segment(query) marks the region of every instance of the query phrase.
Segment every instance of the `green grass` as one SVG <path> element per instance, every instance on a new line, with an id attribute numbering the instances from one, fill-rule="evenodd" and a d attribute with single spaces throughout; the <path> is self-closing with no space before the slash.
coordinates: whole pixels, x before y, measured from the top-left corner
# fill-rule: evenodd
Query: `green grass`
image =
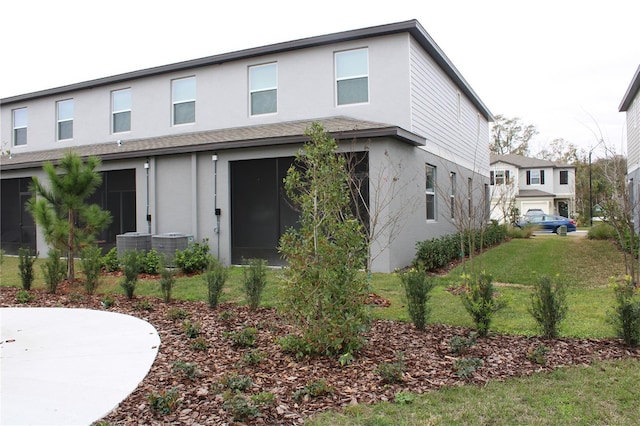
<path id="1" fill-rule="evenodd" d="M 341 412 L 324 413 L 305 423 L 312 426 L 333 425 L 401 426 L 436 425 L 616 425 L 636 425 L 640 414 L 640 406 L 637 402 L 637 384 L 640 380 L 640 363 L 636 360 L 627 360 L 597 363 L 590 367 L 575 367 L 558 369 L 548 374 L 537 374 L 531 377 L 510 379 L 503 382 L 493 381 L 482 387 L 468 386 L 448 388 L 424 395 L 420 395 L 409 405 L 386 403 L 350 406 Z"/>

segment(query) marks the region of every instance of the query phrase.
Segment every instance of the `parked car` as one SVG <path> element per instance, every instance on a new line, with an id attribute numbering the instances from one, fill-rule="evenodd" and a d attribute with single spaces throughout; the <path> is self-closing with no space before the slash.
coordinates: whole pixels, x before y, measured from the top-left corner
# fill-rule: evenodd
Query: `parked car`
<path id="1" fill-rule="evenodd" d="M 543 215 L 545 214 L 543 210 L 541 209 L 528 209 L 524 217 L 526 221 L 526 219 L 534 216 L 538 216 Z"/>
<path id="2" fill-rule="evenodd" d="M 576 221 L 562 216 L 554 215 L 545 215 L 535 215 L 527 217 L 522 221 L 518 222 L 516 225 L 521 228 L 527 226 L 534 226 L 540 231 L 557 233 L 559 227 L 563 225 L 567 227 L 567 232 L 573 232 L 577 230 Z"/>

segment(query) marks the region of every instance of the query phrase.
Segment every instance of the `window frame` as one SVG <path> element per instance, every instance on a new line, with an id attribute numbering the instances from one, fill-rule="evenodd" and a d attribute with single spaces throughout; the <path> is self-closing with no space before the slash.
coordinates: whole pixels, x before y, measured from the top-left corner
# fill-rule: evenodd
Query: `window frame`
<path id="1" fill-rule="evenodd" d="M 12 146 L 15 147 L 23 146 L 27 145 L 28 141 L 27 137 L 28 127 L 28 110 L 26 106 L 21 108 L 17 108 L 12 110 Z M 18 125 L 16 121 L 16 113 L 21 113 L 24 112 L 24 125 Z M 24 141 L 23 143 L 16 143 L 20 140 L 19 135 L 23 135 Z"/>
<path id="2" fill-rule="evenodd" d="M 278 110 L 278 66 L 277 62 L 270 62 L 268 63 L 252 65 L 248 67 L 249 88 L 249 114 L 251 117 L 268 114 L 277 114 Z M 254 89 L 253 86 L 254 82 L 252 76 L 252 71 L 273 66 L 275 74 L 274 77 L 276 85 L 264 87 Z M 254 112 L 254 94 L 267 93 L 267 92 L 275 91 L 275 110 L 262 112 Z"/>
<path id="3" fill-rule="evenodd" d="M 67 141 L 73 139 L 73 130 L 75 107 L 75 103 L 73 98 L 70 98 L 56 101 L 56 141 Z M 66 104 L 71 104 L 71 116 L 61 118 L 61 106 L 64 106 Z M 70 123 L 70 137 L 63 137 L 62 132 L 63 125 L 67 124 Z"/>
<path id="4" fill-rule="evenodd" d="M 437 199 L 436 194 L 436 184 L 437 168 L 434 166 L 429 164 L 425 164 L 425 193 L 426 213 L 425 217 L 427 222 L 435 222 L 437 217 L 436 202 Z M 432 206 L 430 211 L 429 206 Z M 431 215 L 429 214 L 431 211 Z"/>
<path id="5" fill-rule="evenodd" d="M 340 107 L 341 106 L 366 104 L 370 102 L 370 80 L 369 57 L 369 47 L 359 47 L 361 48 L 348 49 L 334 52 L 334 76 L 335 86 L 334 84 L 336 106 Z M 362 74 L 357 73 L 344 75 L 339 75 L 339 66 L 340 58 L 341 56 L 362 51 L 366 52 L 366 73 Z M 340 102 L 340 82 L 353 81 L 360 79 L 366 79 L 366 99 L 346 102 Z"/>
<path id="6" fill-rule="evenodd" d="M 530 173 L 530 180 L 529 185 L 540 185 L 540 170 L 531 170 Z"/>
<path id="7" fill-rule="evenodd" d="M 131 131 L 132 103 L 132 92 L 131 88 L 124 88 L 111 91 L 111 133 L 114 134 L 129 132 Z M 116 130 L 116 125 L 117 121 L 115 117 L 119 115 L 128 113 L 129 118 L 128 120 L 129 124 L 128 129 L 124 130 Z M 128 108 L 116 109 L 116 95 L 128 93 Z"/>
<path id="8" fill-rule="evenodd" d="M 560 170 L 559 173 L 559 184 L 562 185 L 568 185 L 569 183 L 569 171 L 567 170 Z M 564 175 L 564 180 L 563 178 Z"/>
<path id="9" fill-rule="evenodd" d="M 196 76 L 187 76 L 185 77 L 176 78 L 171 80 L 171 122 L 172 126 L 178 126 L 194 124 L 196 123 L 196 105 L 197 91 Z M 175 91 L 176 87 L 176 83 L 188 81 L 189 80 L 193 81 L 193 98 L 188 98 L 176 100 L 176 95 Z M 176 122 L 176 106 L 181 105 L 187 104 L 189 103 L 193 103 L 193 120 L 191 121 Z"/>

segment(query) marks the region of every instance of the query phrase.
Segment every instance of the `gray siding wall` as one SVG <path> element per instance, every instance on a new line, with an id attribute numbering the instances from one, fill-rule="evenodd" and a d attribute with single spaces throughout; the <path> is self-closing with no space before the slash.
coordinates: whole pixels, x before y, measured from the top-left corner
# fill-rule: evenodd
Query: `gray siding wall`
<path id="1" fill-rule="evenodd" d="M 626 112 L 627 134 L 628 168 L 629 173 L 634 171 L 640 169 L 640 93 L 639 91 Z"/>

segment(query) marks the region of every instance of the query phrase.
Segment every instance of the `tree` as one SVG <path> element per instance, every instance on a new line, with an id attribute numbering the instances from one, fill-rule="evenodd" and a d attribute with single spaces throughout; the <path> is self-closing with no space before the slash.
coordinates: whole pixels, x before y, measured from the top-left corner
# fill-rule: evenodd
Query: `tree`
<path id="1" fill-rule="evenodd" d="M 363 331 L 369 319 L 365 303 L 368 288 L 365 277 L 359 271 L 365 267 L 367 252 L 365 232 L 359 220 L 352 215 L 349 183 L 344 156 L 337 154 L 337 142 L 327 135 L 320 124 L 314 123 L 305 133 L 311 139 L 296 156 L 296 162 L 289 168 L 285 181 L 285 188 L 290 200 L 301 210 L 297 228 L 291 228 L 281 237 L 279 251 L 288 263 L 284 276 L 282 296 L 282 308 L 299 328 L 302 335 L 297 341 L 294 351 L 308 354 L 336 355 L 355 352 L 364 342 Z"/>
<path id="2" fill-rule="evenodd" d="M 579 149 L 576 145 L 561 138 L 556 138 L 549 143 L 547 147 L 543 148 L 535 157 L 538 158 L 559 163 L 576 165 L 580 161 L 580 157 L 585 155 L 584 150 Z"/>
<path id="3" fill-rule="evenodd" d="M 97 205 L 87 205 L 87 200 L 95 191 L 102 182 L 102 177 L 96 170 L 101 163 L 98 157 L 89 157 L 85 162 L 76 154 L 70 151 L 61 160 L 57 167 L 50 162 L 44 163 L 43 168 L 49 184 L 45 186 L 37 177 L 33 176 L 31 188 L 33 196 L 29 201 L 27 207 L 33 216 L 35 221 L 42 229 L 47 243 L 60 250 L 68 255 L 67 277 L 72 283 L 75 279 L 74 256 L 83 247 L 92 243 L 95 239 L 96 234 L 111 223 L 111 215 L 108 211 L 104 211 Z"/>
<path id="4" fill-rule="evenodd" d="M 534 125 L 524 125 L 519 118 L 508 118 L 502 115 L 496 115 L 492 130 L 492 141 L 490 147 L 491 152 L 499 155 L 514 154 L 526 156 L 529 154 L 529 142 L 538 132 Z"/>

